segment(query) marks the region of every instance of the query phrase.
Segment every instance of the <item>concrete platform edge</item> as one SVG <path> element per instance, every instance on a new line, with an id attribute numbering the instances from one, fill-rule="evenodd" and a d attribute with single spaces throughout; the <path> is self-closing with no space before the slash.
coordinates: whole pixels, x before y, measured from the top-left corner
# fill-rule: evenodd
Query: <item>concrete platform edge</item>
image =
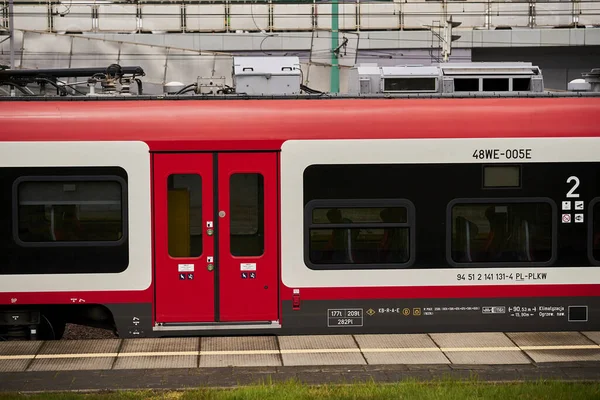
<path id="1" fill-rule="evenodd" d="M 17 392 L 24 393 L 47 392 L 90 392 L 124 390 L 189 390 L 199 388 L 233 388 L 243 386 L 274 383 L 295 380 L 309 385 L 332 384 L 347 384 L 359 382 L 374 382 L 384 384 L 394 383 L 409 379 L 427 381 L 447 379 L 460 380 L 475 380 L 483 382 L 515 382 L 551 380 L 587 382 L 600 382 L 600 362 L 578 362 L 576 363 L 558 363 L 519 365 L 358 365 L 291 367 L 228 367 L 204 369 L 196 368 L 162 369 L 63 371 L 40 371 L 0 373 L 0 392 Z"/>

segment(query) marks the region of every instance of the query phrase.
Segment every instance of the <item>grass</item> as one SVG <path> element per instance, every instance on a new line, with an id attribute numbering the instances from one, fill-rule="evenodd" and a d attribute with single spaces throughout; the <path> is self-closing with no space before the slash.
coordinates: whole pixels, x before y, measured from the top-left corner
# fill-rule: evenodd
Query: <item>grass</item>
<path id="1" fill-rule="evenodd" d="M 446 380 L 433 382 L 405 381 L 392 384 L 360 383 L 349 385 L 327 385 L 311 386 L 292 381 L 282 383 L 247 386 L 233 389 L 197 389 L 186 391 L 134 391 L 104 392 L 87 394 L 79 393 L 19 394 L 0 394 L 0 400 L 14 399 L 43 400 L 92 400 L 96 399 L 123 400 L 144 400 L 148 399 L 187 400 L 197 399 L 202 400 L 296 400 L 318 399 L 329 400 L 378 400 L 383 399 L 406 400 L 465 400 L 496 399 L 525 400 L 550 399 L 557 400 L 600 399 L 600 383 L 584 383 L 549 381 L 543 381 L 520 383 L 487 383 L 474 380 L 467 381 Z"/>

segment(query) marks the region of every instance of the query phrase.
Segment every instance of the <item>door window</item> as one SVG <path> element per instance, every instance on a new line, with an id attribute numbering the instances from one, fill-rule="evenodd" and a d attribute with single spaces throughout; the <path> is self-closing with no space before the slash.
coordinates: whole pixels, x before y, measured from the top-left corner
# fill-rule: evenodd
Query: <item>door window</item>
<path id="1" fill-rule="evenodd" d="M 238 173 L 232 175 L 230 179 L 230 248 L 232 256 L 261 256 L 264 252 L 264 195 L 263 193 L 264 181 L 262 174 L 252 173 Z"/>
<path id="2" fill-rule="evenodd" d="M 168 249 L 170 257 L 199 257 L 202 253 L 202 180 L 200 176 L 196 174 L 173 174 L 168 177 L 167 185 L 168 191 Z"/>

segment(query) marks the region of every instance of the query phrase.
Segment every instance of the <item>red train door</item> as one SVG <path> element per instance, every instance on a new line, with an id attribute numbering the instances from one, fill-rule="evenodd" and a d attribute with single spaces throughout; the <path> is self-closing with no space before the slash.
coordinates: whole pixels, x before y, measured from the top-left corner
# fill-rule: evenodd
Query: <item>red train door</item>
<path id="1" fill-rule="evenodd" d="M 273 153 L 212 153 L 188 154 L 154 154 L 154 184 L 156 321 L 160 323 L 197 323 L 271 321 L 278 319 L 277 180 L 277 155 Z"/>
<path id="2" fill-rule="evenodd" d="M 155 270 L 156 316 L 157 322 L 206 322 L 215 321 L 214 271 L 210 267 L 210 258 L 214 256 L 215 235 L 209 232 L 207 226 L 212 224 L 214 214 L 213 207 L 213 154 L 155 154 L 154 159 Z"/>
<path id="3" fill-rule="evenodd" d="M 277 215 L 278 211 L 276 171 L 277 157 L 276 153 L 255 153 L 247 154 L 226 153 L 218 155 L 218 174 L 219 196 L 218 200 L 219 258 L 219 316 L 221 321 L 272 321 L 277 319 L 278 309 L 277 305 L 278 291 Z"/>

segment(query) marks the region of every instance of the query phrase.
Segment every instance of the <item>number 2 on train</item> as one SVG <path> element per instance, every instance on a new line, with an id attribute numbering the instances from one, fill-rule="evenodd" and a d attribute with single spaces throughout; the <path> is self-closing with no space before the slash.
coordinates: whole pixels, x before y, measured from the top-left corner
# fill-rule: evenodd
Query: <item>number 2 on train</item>
<path id="1" fill-rule="evenodd" d="M 567 192 L 566 197 L 569 198 L 579 198 L 579 194 L 574 192 L 578 187 L 580 183 L 580 181 L 578 177 L 574 176 L 570 176 L 567 180 L 566 182 L 569 183 L 573 181 L 574 183 L 573 187 Z"/>

